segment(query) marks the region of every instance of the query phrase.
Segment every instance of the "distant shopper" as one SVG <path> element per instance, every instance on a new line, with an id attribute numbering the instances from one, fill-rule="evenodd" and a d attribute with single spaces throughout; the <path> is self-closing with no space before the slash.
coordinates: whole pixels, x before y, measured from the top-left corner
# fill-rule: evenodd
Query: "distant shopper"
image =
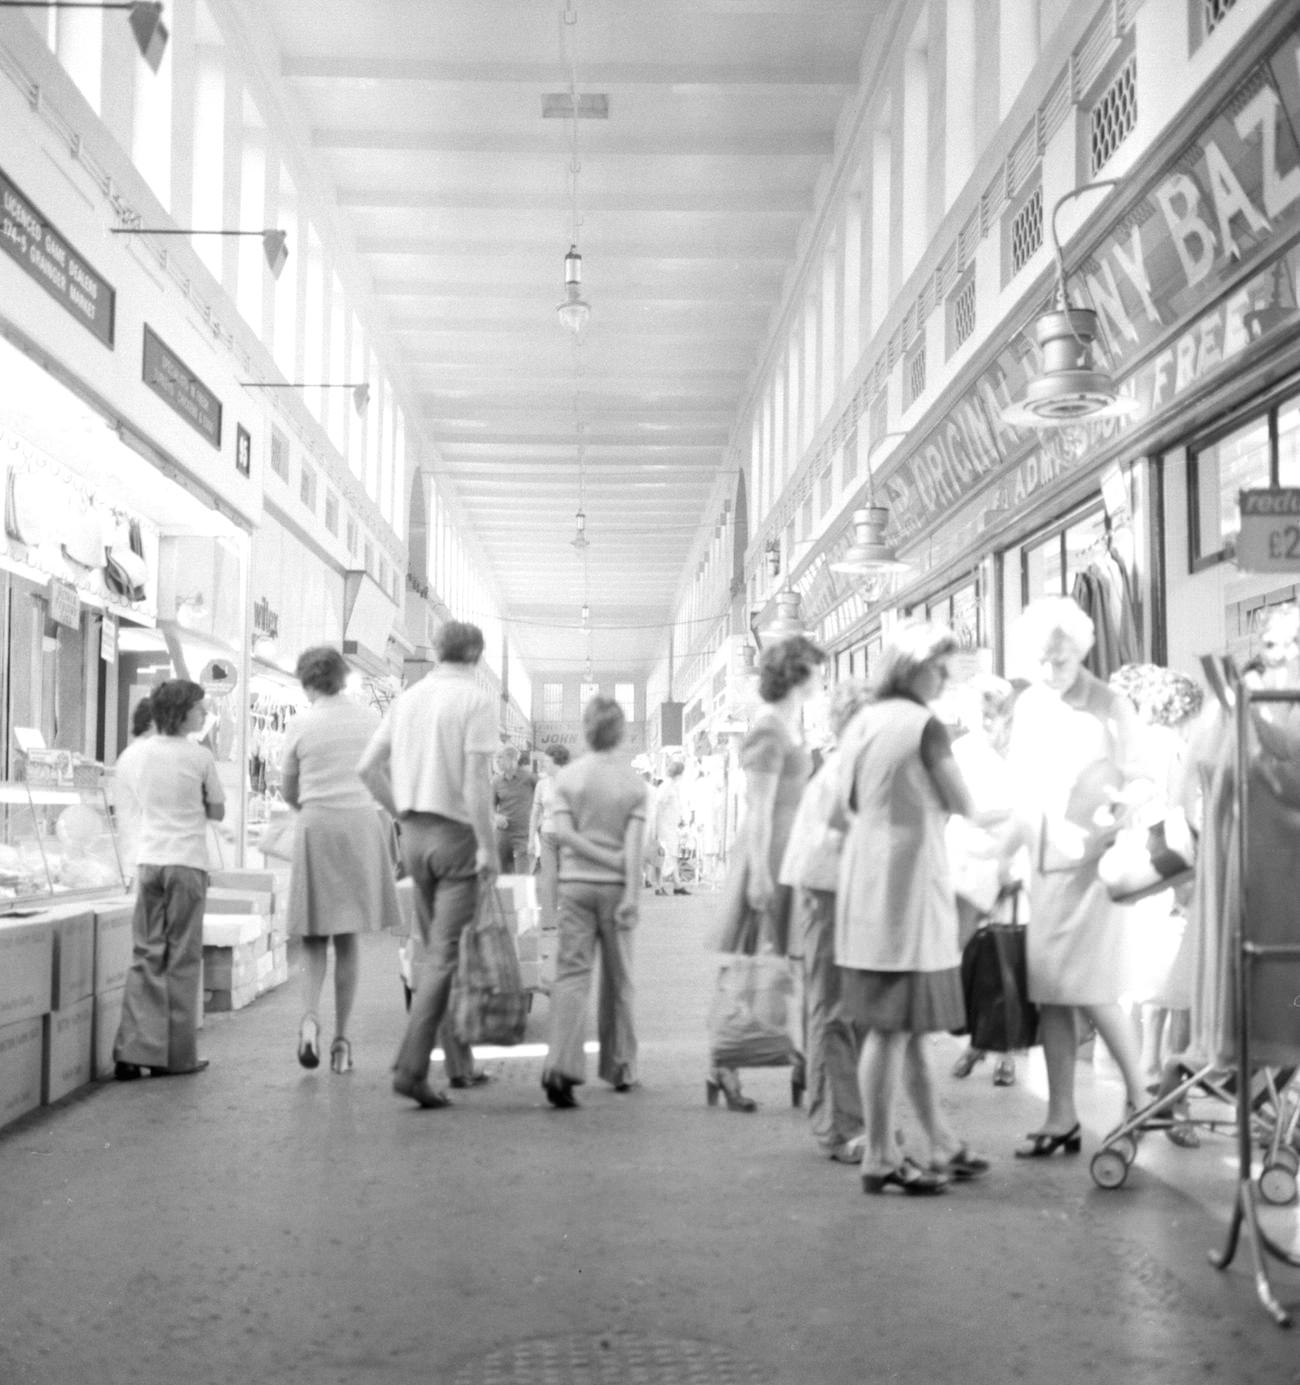
<path id="1" fill-rule="evenodd" d="M 320 1065 L 319 1008 L 332 940 L 334 955 L 335 1034 L 329 1050 L 330 1070 L 340 1074 L 352 1071 L 353 1059 L 348 1027 L 358 983 L 358 934 L 392 926 L 397 917 L 397 900 L 385 829 L 374 802 L 357 772 L 357 763 L 379 726 L 379 715 L 343 695 L 349 667 L 339 651 L 326 645 L 307 649 L 299 657 L 296 671 L 311 707 L 291 720 L 282 748 L 282 798 L 297 811 L 288 902 L 288 932 L 301 939 L 304 952 L 304 1012 L 298 1035 L 298 1060 L 305 1069 Z"/>
<path id="2" fill-rule="evenodd" d="M 115 1078 L 126 1081 L 145 1075 L 186 1075 L 202 1071 L 209 1063 L 196 1055 L 203 920 L 208 885 L 207 824 L 224 818 L 224 794 L 211 752 L 187 738 L 203 729 L 206 717 L 204 689 L 187 679 L 162 682 L 152 695 L 152 716 L 158 735 L 137 740 L 118 763 L 117 791 L 128 812 L 138 815 L 137 889 L 133 922 L 133 960 L 127 976 L 121 1019 L 113 1050 Z"/>
<path id="3" fill-rule="evenodd" d="M 671 760 L 666 764 L 664 780 L 655 791 L 652 808 L 652 836 L 654 848 L 654 862 L 657 878 L 655 893 L 659 895 L 675 894 L 686 895 L 690 892 L 682 885 L 678 872 L 678 861 L 681 848 L 681 826 L 685 811 L 682 779 L 684 764 L 678 760 Z"/>
<path id="4" fill-rule="evenodd" d="M 534 775 L 520 767 L 520 754 L 516 747 L 507 744 L 498 752 L 499 772 L 492 780 L 493 802 L 500 854 L 501 873 L 525 875 L 531 873 L 529 828 L 537 781 Z"/>
<path id="5" fill-rule="evenodd" d="M 542 1083 L 551 1104 L 562 1109 L 578 1105 L 573 1089 L 585 1081 L 584 1024 L 591 975 L 597 949 L 601 960 L 601 996 L 598 1004 L 599 1076 L 622 1093 L 635 1086 L 637 1046 L 633 1022 L 632 936 L 638 917 L 646 805 L 645 785 L 638 775 L 615 756 L 625 730 L 624 712 L 615 700 L 596 696 L 584 709 L 583 724 L 589 752 L 556 776 L 555 830 L 560 846 L 558 959 L 551 997 L 552 1031 Z"/>
<path id="6" fill-rule="evenodd" d="M 557 924 L 559 844 L 555 832 L 554 810 L 555 806 L 555 776 L 571 759 L 569 748 L 560 744 L 546 746 L 543 754 L 540 775 L 535 792 L 529 834 L 530 845 L 536 840 L 539 864 L 538 895 L 542 930 L 554 930 Z"/>
<path id="7" fill-rule="evenodd" d="M 422 900 L 416 914 L 425 937 L 426 958 L 419 975 L 406 1030 L 394 1066 L 393 1090 L 429 1110 L 449 1105 L 449 1098 L 428 1085 L 430 1055 L 447 1011 L 464 929 L 474 923 L 480 888 L 490 887 L 499 872 L 492 818 L 491 764 L 500 740 L 492 698 L 477 683 L 473 671 L 484 649 L 483 632 L 472 624 L 449 621 L 437 634 L 435 668 L 394 702 L 361 758 L 358 771 L 375 798 L 400 822 L 402 860 Z"/>
<path id="8" fill-rule="evenodd" d="M 793 823 L 778 880 L 795 888 L 795 950 L 802 955 L 804 976 L 805 1054 L 809 1122 L 818 1147 L 827 1158 L 854 1166 L 861 1163 L 861 1139 L 864 1128 L 856 1071 L 862 1035 L 840 1007 L 840 974 L 834 955 L 835 894 L 847 820 L 839 808 L 838 748 L 831 748 L 805 790 Z M 865 679 L 847 677 L 834 686 L 829 711 L 829 724 L 836 741 L 870 697 Z"/>

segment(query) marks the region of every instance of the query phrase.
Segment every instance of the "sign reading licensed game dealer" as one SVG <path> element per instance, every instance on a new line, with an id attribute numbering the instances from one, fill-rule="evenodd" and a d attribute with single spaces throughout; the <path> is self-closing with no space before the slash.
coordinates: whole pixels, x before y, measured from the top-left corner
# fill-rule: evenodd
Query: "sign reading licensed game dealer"
<path id="1" fill-rule="evenodd" d="M 81 257 L 12 182 L 0 170 L 0 249 L 55 299 L 96 338 L 112 349 L 114 338 L 115 290 Z"/>
<path id="2" fill-rule="evenodd" d="M 1276 488 L 1256 490 L 1243 490 L 1240 494 L 1240 531 L 1236 548 L 1236 563 L 1245 571 L 1300 571 L 1300 488 Z"/>
<path id="3" fill-rule="evenodd" d="M 143 352 L 143 381 L 180 416 L 215 448 L 220 449 L 222 428 L 222 404 L 175 353 L 161 341 L 149 327 L 145 325 Z"/>

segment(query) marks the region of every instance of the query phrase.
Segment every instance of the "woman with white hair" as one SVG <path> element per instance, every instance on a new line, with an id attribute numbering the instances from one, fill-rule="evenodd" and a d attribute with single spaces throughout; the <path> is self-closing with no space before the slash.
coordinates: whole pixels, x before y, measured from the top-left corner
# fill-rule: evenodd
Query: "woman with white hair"
<path id="1" fill-rule="evenodd" d="M 1080 1152 L 1081 1132 L 1075 1103 L 1076 1011 L 1091 1021 L 1120 1068 L 1130 1109 L 1145 1103 L 1136 1033 L 1120 1002 L 1129 982 L 1127 923 L 1123 906 L 1114 904 L 1098 875 L 1098 861 L 1112 839 L 1115 807 L 1139 797 L 1142 761 L 1140 722 L 1130 702 L 1085 669 L 1082 662 L 1093 644 L 1093 623 L 1072 599 L 1053 596 L 1029 604 L 1012 629 L 1033 681 L 1017 702 L 1010 753 L 1020 784 L 1035 797 L 1023 828 L 1031 846 L 1030 915 L 1027 937 L 1029 997 L 1039 1005 L 1048 1084 L 1048 1108 L 1045 1120 L 1015 1152 L 1022 1159 Z"/>

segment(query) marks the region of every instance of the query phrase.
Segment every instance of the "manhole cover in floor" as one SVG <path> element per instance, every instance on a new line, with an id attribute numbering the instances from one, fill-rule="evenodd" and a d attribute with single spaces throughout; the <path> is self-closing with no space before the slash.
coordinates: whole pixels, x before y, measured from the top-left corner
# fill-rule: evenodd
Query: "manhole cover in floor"
<path id="1" fill-rule="evenodd" d="M 753 1363 L 739 1360 L 726 1347 L 703 1341 L 612 1333 L 529 1340 L 504 1346 L 462 1364 L 453 1378 L 453 1385 L 709 1385 L 766 1385 L 770 1378 Z"/>

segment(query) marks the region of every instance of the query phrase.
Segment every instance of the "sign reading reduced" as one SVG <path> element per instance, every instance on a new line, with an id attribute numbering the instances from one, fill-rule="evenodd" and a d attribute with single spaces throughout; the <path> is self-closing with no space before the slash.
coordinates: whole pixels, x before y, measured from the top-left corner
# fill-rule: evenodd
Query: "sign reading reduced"
<path id="1" fill-rule="evenodd" d="M 1236 547 L 1236 563 L 1245 571 L 1300 572 L 1300 489 L 1295 488 L 1258 489 L 1240 492 L 1240 532 Z"/>
<path id="2" fill-rule="evenodd" d="M 115 290 L 76 253 L 33 203 L 0 171 L 0 248 L 67 310 L 76 320 L 110 349 L 114 340 Z"/>
<path id="3" fill-rule="evenodd" d="M 222 404 L 189 368 L 149 327 L 145 325 L 143 352 L 143 381 L 186 422 L 216 449 L 220 450 L 222 425 Z"/>

